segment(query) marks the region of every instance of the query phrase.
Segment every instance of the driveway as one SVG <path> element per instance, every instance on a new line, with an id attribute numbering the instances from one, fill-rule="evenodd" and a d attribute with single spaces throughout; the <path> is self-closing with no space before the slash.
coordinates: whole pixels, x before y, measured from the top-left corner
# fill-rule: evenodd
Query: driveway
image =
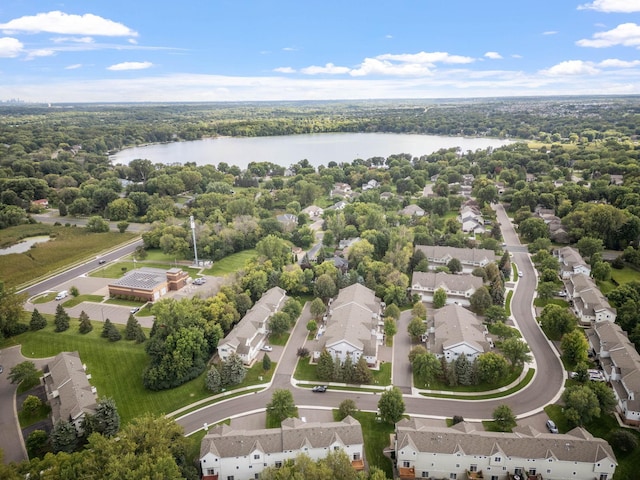
<path id="1" fill-rule="evenodd" d="M 38 368 L 42 369 L 50 359 L 27 359 L 21 354 L 20 345 L 3 349 L 0 353 L 0 364 L 5 369 L 0 375 L 0 447 L 4 453 L 4 463 L 16 462 L 20 462 L 27 459 L 27 455 L 23 439 L 21 430 L 19 426 L 15 399 L 16 397 L 17 385 L 9 383 L 8 375 L 11 369 L 16 365 L 26 360 L 32 360 Z"/>

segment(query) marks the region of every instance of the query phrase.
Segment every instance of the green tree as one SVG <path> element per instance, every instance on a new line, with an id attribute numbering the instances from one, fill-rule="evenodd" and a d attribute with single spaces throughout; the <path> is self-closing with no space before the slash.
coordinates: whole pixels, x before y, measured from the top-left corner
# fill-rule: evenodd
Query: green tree
<path id="1" fill-rule="evenodd" d="M 125 232 L 129 226 L 129 223 L 126 221 L 121 221 L 117 223 L 117 225 L 118 231 L 121 233 L 125 233 Z"/>
<path id="2" fill-rule="evenodd" d="M 222 382 L 220 373 L 216 367 L 212 365 L 209 370 L 206 376 L 205 381 L 205 385 L 207 389 L 214 393 L 220 393 L 222 386 Z"/>
<path id="3" fill-rule="evenodd" d="M 56 311 L 54 319 L 55 328 L 55 332 L 61 332 L 66 331 L 69 327 L 70 318 L 61 304 L 57 304 Z"/>
<path id="4" fill-rule="evenodd" d="M 317 377 L 321 380 L 331 381 L 333 379 L 334 367 L 335 369 L 334 362 L 335 362 L 332 356 L 329 351 L 325 349 L 321 353 L 319 357 L 316 371 Z"/>
<path id="5" fill-rule="evenodd" d="M 348 416 L 354 416 L 358 411 L 355 401 L 353 399 L 347 398 L 341 402 L 338 408 L 338 416 L 339 420 L 342 420 Z"/>
<path id="6" fill-rule="evenodd" d="M 269 371 L 271 369 L 272 363 L 270 358 L 268 354 L 266 353 L 265 353 L 262 360 L 262 367 L 265 372 Z"/>
<path id="7" fill-rule="evenodd" d="M 326 311 L 326 306 L 324 302 L 323 302 L 321 298 L 316 298 L 311 302 L 310 307 L 310 312 L 314 317 L 314 318 L 318 319 L 324 315 Z"/>
<path id="8" fill-rule="evenodd" d="M 69 292 L 74 298 L 79 296 L 79 290 L 76 286 L 72 286 L 71 288 L 70 286 Z"/>
<path id="9" fill-rule="evenodd" d="M 394 337 L 397 332 L 397 328 L 396 321 L 391 317 L 389 317 L 384 319 L 384 332 L 387 339 L 387 341 L 389 341 Z"/>
<path id="10" fill-rule="evenodd" d="M 102 217 L 98 216 L 93 216 L 89 218 L 86 227 L 87 231 L 97 233 L 103 233 L 109 231 L 109 226 L 108 222 L 103 219 Z"/>
<path id="11" fill-rule="evenodd" d="M 599 238 L 595 238 L 587 236 L 583 236 L 577 241 L 576 245 L 580 253 L 583 258 L 589 258 L 596 253 L 601 253 L 604 249 L 603 241 Z"/>
<path id="12" fill-rule="evenodd" d="M 92 433 L 98 433 L 106 437 L 112 437 L 116 435 L 120 429 L 120 417 L 115 402 L 112 398 L 106 397 L 100 399 L 97 404 L 94 414 L 86 415 L 83 425 L 84 434 L 86 438 Z"/>
<path id="13" fill-rule="evenodd" d="M 76 429 L 71 423 L 64 421 L 60 421 L 54 425 L 50 435 L 50 440 L 52 448 L 54 452 L 64 452 L 71 453 L 77 448 L 78 440 Z"/>
<path id="14" fill-rule="evenodd" d="M 509 431 L 516 426 L 516 419 L 511 409 L 508 405 L 503 405 L 498 406 L 493 412 L 493 419 L 495 424 L 499 431 L 505 432 Z"/>
<path id="15" fill-rule="evenodd" d="M 121 339 L 121 335 L 119 331 L 115 325 L 107 318 L 104 323 L 103 328 L 101 335 L 103 338 L 107 338 L 108 340 L 113 342 Z"/>
<path id="16" fill-rule="evenodd" d="M 328 300 L 336 295 L 338 290 L 335 283 L 333 279 L 330 275 L 326 274 L 321 274 L 316 280 L 314 290 L 314 294 L 321 299 L 325 304 Z"/>
<path id="17" fill-rule="evenodd" d="M 41 330 L 47 326 L 47 321 L 45 317 L 39 312 L 36 307 L 32 313 L 29 326 L 32 331 Z"/>
<path id="18" fill-rule="evenodd" d="M 575 425 L 583 425 L 589 422 L 594 418 L 599 417 L 601 413 L 598 398 L 594 392 L 588 386 L 582 386 L 577 385 L 566 388 L 562 396 L 565 406 L 564 413 L 567 419 Z"/>
<path id="19" fill-rule="evenodd" d="M 288 390 L 284 389 L 276 389 L 273 394 L 271 400 L 266 407 L 267 415 L 279 422 L 291 417 L 297 417 L 298 413 L 298 410 L 294 402 L 292 393 Z"/>
<path id="20" fill-rule="evenodd" d="M 269 259 L 272 263 L 274 269 L 279 270 L 285 265 L 290 262 L 289 260 L 291 256 L 291 249 L 284 240 L 274 235 L 268 235 L 268 236 L 259 241 L 256 245 L 256 249 L 259 255 Z"/>
<path id="21" fill-rule="evenodd" d="M 418 341 L 427 331 L 427 327 L 423 320 L 417 317 L 412 318 L 407 327 L 407 331 L 409 335 L 414 342 Z"/>
<path id="22" fill-rule="evenodd" d="M 545 222 L 540 218 L 531 217 L 525 220 L 519 224 L 519 232 L 524 239 L 528 242 L 533 242 L 540 238 L 549 238 L 549 231 L 547 226 Z"/>
<path id="23" fill-rule="evenodd" d="M 405 406 L 401 391 L 396 387 L 392 387 L 392 388 L 383 392 L 378 403 L 378 408 L 382 420 L 389 423 L 394 424 L 400 420 L 404 414 L 405 410 Z"/>
<path id="24" fill-rule="evenodd" d="M 289 315 L 282 311 L 276 313 L 272 315 L 269 321 L 269 330 L 272 335 L 277 336 L 281 335 L 287 332 L 290 326 L 290 319 Z"/>
<path id="25" fill-rule="evenodd" d="M 516 334 L 516 330 L 502 322 L 497 322 L 491 326 L 491 333 L 497 336 L 501 341 L 515 336 Z"/>
<path id="26" fill-rule="evenodd" d="M 458 273 L 462 272 L 462 265 L 460 260 L 456 258 L 452 258 L 447 264 L 447 267 L 451 273 Z"/>
<path id="27" fill-rule="evenodd" d="M 140 331 L 144 336 L 144 333 L 136 317 L 131 313 L 128 318 L 124 333 L 125 340 L 135 340 L 139 337 Z"/>
<path id="28" fill-rule="evenodd" d="M 505 308 L 499 305 L 493 305 L 487 309 L 486 308 L 485 315 L 485 319 L 487 323 L 494 324 L 498 322 L 505 323 L 508 319 Z"/>
<path id="29" fill-rule="evenodd" d="M 630 453 L 636 449 L 638 445 L 638 437 L 631 432 L 624 430 L 620 429 L 620 430 L 613 431 L 609 437 L 609 442 L 613 448 L 625 454 Z"/>
<path id="30" fill-rule="evenodd" d="M 475 313 L 479 315 L 483 315 L 486 310 L 493 305 L 493 301 L 491 296 L 487 288 L 483 286 L 481 287 L 472 294 L 470 298 L 470 304 L 471 310 Z"/>
<path id="31" fill-rule="evenodd" d="M 48 450 L 49 436 L 45 431 L 41 430 L 34 430 L 28 437 L 25 443 L 27 450 L 27 452 L 30 458 L 40 457 L 44 455 Z M 0 469 L 0 478 L 10 478 L 3 475 Z"/>
<path id="32" fill-rule="evenodd" d="M 79 316 L 79 333 L 84 334 L 86 334 L 93 330 L 93 326 L 87 314 L 82 310 Z"/>
<path id="33" fill-rule="evenodd" d="M 36 396 L 32 395 L 28 395 L 22 404 L 22 410 L 29 415 L 35 414 L 42 405 L 41 400 Z"/>
<path id="34" fill-rule="evenodd" d="M 306 328 L 307 330 L 310 334 L 314 334 L 318 329 L 317 323 L 315 320 L 311 320 L 307 322 Z"/>
<path id="35" fill-rule="evenodd" d="M 494 352 L 486 352 L 481 355 L 478 358 L 477 364 L 478 376 L 481 382 L 485 382 L 489 384 L 495 384 L 507 377 L 509 370 L 509 365 L 506 359 L 501 355 Z"/>
<path id="36" fill-rule="evenodd" d="M 575 365 L 579 363 L 588 361 L 588 354 L 589 346 L 586 338 L 583 332 L 579 328 L 565 334 L 562 338 L 561 342 L 562 356 L 569 365 Z"/>
<path id="37" fill-rule="evenodd" d="M 439 288 L 434 292 L 433 299 L 433 306 L 436 310 L 445 306 L 447 301 L 447 296 L 446 292 L 443 288 Z"/>
<path id="38" fill-rule="evenodd" d="M 438 378 L 442 373 L 442 365 L 439 359 L 431 353 L 426 352 L 414 356 L 411 366 L 417 378 L 427 386 Z"/>
<path id="39" fill-rule="evenodd" d="M 384 314 L 385 314 L 385 317 L 389 317 L 392 318 L 397 321 L 399 318 L 401 313 L 399 307 L 395 304 L 391 304 L 386 306 Z"/>
<path id="40" fill-rule="evenodd" d="M 513 337 L 505 340 L 502 344 L 501 349 L 503 354 L 514 367 L 521 365 L 531 360 L 530 350 L 527 344 L 523 340 Z"/>
<path id="41" fill-rule="evenodd" d="M 222 386 L 227 387 L 225 386 L 238 385 L 243 381 L 246 375 L 246 367 L 245 367 L 241 357 L 234 352 L 232 352 L 222 364 L 220 372 Z"/>
<path id="42" fill-rule="evenodd" d="M 11 368 L 8 378 L 12 384 L 20 384 L 23 382 L 26 384 L 33 384 L 37 382 L 41 375 L 41 372 L 36 367 L 34 362 L 30 361 L 24 361 Z"/>
<path id="43" fill-rule="evenodd" d="M 4 282 L 0 280 L 0 338 L 4 337 L 8 337 L 22 332 L 20 321 L 23 311 L 23 306 L 27 298 L 27 293 L 17 294 L 15 288 L 6 288 Z"/>
<path id="44" fill-rule="evenodd" d="M 587 386 L 591 389 L 598 399 L 599 404 L 601 413 L 606 414 L 612 413 L 615 409 L 617 402 L 617 400 L 613 391 L 606 383 L 602 382 L 588 382 Z"/>
<path id="45" fill-rule="evenodd" d="M 553 304 L 547 304 L 543 309 L 539 319 L 542 327 L 552 339 L 560 339 L 565 334 L 575 329 L 576 325 L 576 320 L 574 315 L 566 308 Z"/>
<path id="46" fill-rule="evenodd" d="M 373 374 L 369 368 L 366 361 L 364 357 L 360 357 L 356 363 L 353 369 L 353 379 L 352 379 L 354 383 L 364 385 L 373 383 Z"/>

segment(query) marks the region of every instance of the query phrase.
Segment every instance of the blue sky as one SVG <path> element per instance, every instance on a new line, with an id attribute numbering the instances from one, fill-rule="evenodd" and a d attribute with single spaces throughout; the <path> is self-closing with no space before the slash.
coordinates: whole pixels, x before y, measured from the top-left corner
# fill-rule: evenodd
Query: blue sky
<path id="1" fill-rule="evenodd" d="M 640 0 L 325 0 L 318 2 L 279 0 L 187 0 L 176 3 L 159 0 L 74 0 L 54 2 L 47 0 L 2 0 L 0 7 L 0 100 L 17 99 L 32 102 L 89 102 L 311 100 L 392 98 L 448 98 L 580 94 L 640 94 Z"/>

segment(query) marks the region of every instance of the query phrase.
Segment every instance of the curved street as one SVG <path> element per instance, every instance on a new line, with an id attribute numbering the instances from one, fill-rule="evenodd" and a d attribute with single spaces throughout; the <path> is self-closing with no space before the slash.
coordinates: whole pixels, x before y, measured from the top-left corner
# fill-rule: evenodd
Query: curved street
<path id="1" fill-rule="evenodd" d="M 487 400 L 460 400 L 429 398 L 405 393 L 404 398 L 407 415 L 445 418 L 459 415 L 468 420 L 491 419 L 493 410 L 501 404 L 508 404 L 516 416 L 522 418 L 539 412 L 547 405 L 556 402 L 562 391 L 564 383 L 564 371 L 557 352 L 538 326 L 533 312 L 532 303 L 537 282 L 534 268 L 526 251 L 520 244 L 516 233 L 502 206 L 498 205 L 496 210 L 508 250 L 514 251 L 512 260 L 523 274 L 517 283 L 511 303 L 512 315 L 530 348 L 533 358 L 534 378 L 526 387 L 506 397 Z M 307 337 L 306 324 L 310 316 L 306 306 L 279 358 L 276 372 L 270 386 L 261 392 L 231 399 L 200 408 L 177 419 L 188 434 L 231 417 L 235 417 L 261 409 L 271 400 L 273 390 L 284 388 L 292 391 L 296 405 L 300 408 L 316 407 L 336 408 L 344 398 L 353 398 L 360 410 L 377 411 L 379 395 L 371 393 L 330 390 L 322 394 L 313 393 L 309 388 L 297 388 L 292 383 L 292 377 L 297 361 L 297 348 L 303 345 Z M 402 344 L 401 336 L 406 335 L 406 327 L 400 321 L 398 325 L 398 333 L 394 339 L 395 346 L 393 356 L 394 379 L 392 383 L 396 383 L 395 376 L 402 374 L 402 365 L 408 365 L 406 345 Z M 406 382 L 406 370 L 403 375 Z"/>

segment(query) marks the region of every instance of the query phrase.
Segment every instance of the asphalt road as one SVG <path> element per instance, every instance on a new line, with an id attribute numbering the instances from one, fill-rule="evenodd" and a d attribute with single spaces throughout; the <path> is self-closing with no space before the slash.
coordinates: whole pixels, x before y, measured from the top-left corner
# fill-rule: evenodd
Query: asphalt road
<path id="1" fill-rule="evenodd" d="M 459 415 L 468 420 L 492 419 L 493 409 L 502 404 L 508 404 L 516 416 L 523 418 L 540 412 L 546 405 L 555 403 L 561 394 L 564 382 L 564 373 L 558 354 L 537 325 L 532 306 L 532 302 L 537 282 L 536 274 L 525 248 L 519 242 L 517 235 L 502 206 L 498 205 L 496 209 L 507 247 L 513 254 L 512 260 L 523 274 L 517 283 L 511 304 L 512 314 L 532 352 L 535 375 L 527 387 L 507 397 L 487 400 L 463 400 L 439 399 L 408 395 L 404 396 L 406 411 L 409 415 L 443 418 Z M 296 405 L 301 409 L 309 406 L 335 408 L 346 398 L 352 398 L 361 410 L 376 411 L 380 394 L 338 391 L 330 389 L 325 393 L 312 393 L 309 389 L 292 386 L 291 376 L 297 360 L 296 356 L 297 348 L 304 343 L 306 336 L 305 326 L 308 320 L 303 313 L 280 357 L 276 359 L 278 366 L 271 386 L 264 391 L 242 397 L 238 397 L 197 410 L 177 419 L 188 435 L 202 428 L 204 424 L 212 425 L 227 418 L 231 418 L 262 409 L 270 401 L 274 389 L 285 388 L 292 391 Z M 407 334 L 403 323 L 407 319 L 401 318 L 394 342 L 398 342 L 394 350 L 394 385 L 397 377 L 406 393 L 407 374 L 400 365 L 406 364 L 407 347 L 401 338 Z"/>

